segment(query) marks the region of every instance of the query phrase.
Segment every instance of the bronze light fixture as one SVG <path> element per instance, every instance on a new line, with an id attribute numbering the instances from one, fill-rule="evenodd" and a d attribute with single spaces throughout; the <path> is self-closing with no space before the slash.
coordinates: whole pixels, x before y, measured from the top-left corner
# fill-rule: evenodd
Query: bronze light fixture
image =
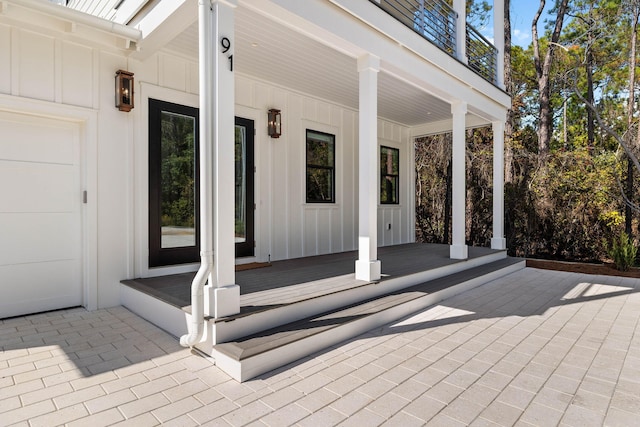
<path id="1" fill-rule="evenodd" d="M 117 70 L 115 77 L 115 106 L 121 111 L 129 112 L 130 110 L 134 108 L 134 73 L 123 70 Z"/>
<path id="2" fill-rule="evenodd" d="M 281 111 L 277 109 L 270 109 L 268 112 L 268 133 L 271 138 L 279 138 L 281 135 Z"/>

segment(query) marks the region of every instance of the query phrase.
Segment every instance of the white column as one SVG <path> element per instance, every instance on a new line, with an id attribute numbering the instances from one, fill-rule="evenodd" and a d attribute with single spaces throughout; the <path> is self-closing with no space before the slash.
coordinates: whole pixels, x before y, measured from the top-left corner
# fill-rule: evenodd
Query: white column
<path id="1" fill-rule="evenodd" d="M 494 0 L 493 5 L 493 9 L 494 17 L 493 15 L 494 31 L 494 45 L 497 49 L 496 68 L 496 83 L 498 87 L 505 89 L 504 82 L 504 54 L 505 50 L 504 23 L 504 0 Z"/>
<path id="2" fill-rule="evenodd" d="M 209 282 L 212 288 L 209 292 L 209 314 L 217 318 L 239 313 L 240 309 L 240 288 L 235 282 L 234 192 L 235 168 L 234 158 L 235 114 L 233 56 L 235 47 L 234 28 L 234 15 L 238 0 L 213 0 L 213 29 L 212 33 L 213 49 L 217 52 L 213 55 L 213 144 L 214 150 L 213 207 L 214 211 L 213 238 L 214 259 L 213 268 Z"/>
<path id="3" fill-rule="evenodd" d="M 491 240 L 491 249 L 502 250 L 506 249 L 506 240 L 504 237 L 504 131 L 505 125 L 503 121 L 492 122 L 493 136 L 493 236 Z"/>
<path id="4" fill-rule="evenodd" d="M 453 117 L 452 136 L 452 244 L 450 248 L 450 257 L 453 259 L 468 259 L 468 248 L 465 243 L 466 225 L 466 149 L 465 134 L 466 130 L 465 119 L 467 108 L 467 103 L 463 102 L 458 102 L 451 105 Z"/>
<path id="5" fill-rule="evenodd" d="M 381 278 L 381 264 L 377 257 L 377 214 L 378 192 L 378 155 L 377 132 L 377 76 L 380 66 L 380 59 L 368 54 L 358 58 L 359 86 L 359 203 L 359 225 L 358 258 L 355 265 L 355 276 L 357 280 L 375 281 Z"/>
<path id="6" fill-rule="evenodd" d="M 468 60 L 466 52 L 466 0 L 453 0 L 453 10 L 457 13 L 456 26 L 456 55 L 458 59 L 466 64 Z"/>

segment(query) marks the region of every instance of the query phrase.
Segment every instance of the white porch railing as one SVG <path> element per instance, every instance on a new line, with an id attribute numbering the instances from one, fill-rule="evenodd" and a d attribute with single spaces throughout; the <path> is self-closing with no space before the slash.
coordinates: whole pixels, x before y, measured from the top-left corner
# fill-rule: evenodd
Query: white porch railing
<path id="1" fill-rule="evenodd" d="M 449 4 L 441 0 L 369 0 L 373 3 L 402 23 L 416 32 L 451 56 L 460 59 L 456 50 L 456 23 L 458 15 Z M 466 23 L 466 53 L 469 67 L 490 82 L 496 85 L 497 61 L 497 49 L 474 28 Z"/>

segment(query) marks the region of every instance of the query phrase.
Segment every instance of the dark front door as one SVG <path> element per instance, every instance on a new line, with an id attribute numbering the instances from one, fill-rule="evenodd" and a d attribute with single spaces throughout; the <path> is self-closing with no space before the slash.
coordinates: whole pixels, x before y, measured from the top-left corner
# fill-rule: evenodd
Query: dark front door
<path id="1" fill-rule="evenodd" d="M 254 211 L 255 207 L 254 194 L 254 121 L 237 117 L 235 121 L 235 242 L 235 253 L 236 257 L 254 256 L 255 252 L 254 223 Z"/>
<path id="2" fill-rule="evenodd" d="M 197 262 L 199 258 L 200 243 L 199 233 L 198 160 L 198 109 L 158 100 L 149 99 L 149 267 Z"/>

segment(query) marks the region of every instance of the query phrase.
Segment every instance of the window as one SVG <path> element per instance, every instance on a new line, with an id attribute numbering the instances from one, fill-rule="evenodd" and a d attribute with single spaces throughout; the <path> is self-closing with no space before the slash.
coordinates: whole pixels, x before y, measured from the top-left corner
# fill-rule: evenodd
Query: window
<path id="1" fill-rule="evenodd" d="M 198 162 L 198 109 L 151 99 L 149 103 L 149 267 L 195 262 L 199 260 L 199 237 Z"/>
<path id="2" fill-rule="evenodd" d="M 335 203 L 335 136 L 330 134 L 320 132 L 311 130 L 306 130 L 306 203 Z"/>
<path id="3" fill-rule="evenodd" d="M 380 204 L 399 204 L 399 149 L 382 146 L 380 150 L 380 169 L 381 173 L 380 184 Z"/>

